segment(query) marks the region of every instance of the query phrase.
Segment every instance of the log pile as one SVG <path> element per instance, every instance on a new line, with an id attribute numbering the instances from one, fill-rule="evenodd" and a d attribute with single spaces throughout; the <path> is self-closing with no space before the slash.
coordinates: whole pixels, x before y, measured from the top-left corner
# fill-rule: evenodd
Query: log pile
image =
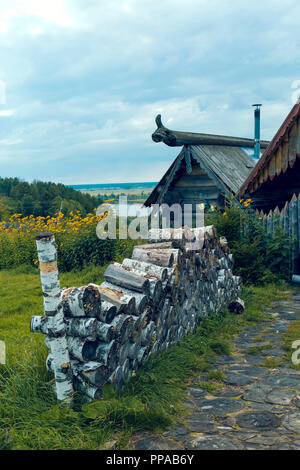
<path id="1" fill-rule="evenodd" d="M 63 334 L 70 360 L 64 372 L 64 364 L 60 365 L 62 373 L 66 373 L 69 379 L 71 369 L 73 388 L 82 391 L 91 399 L 101 399 L 102 395 L 101 387 L 107 382 L 112 383 L 116 391 L 144 363 L 150 355 L 165 350 L 185 336 L 195 331 L 204 316 L 211 315 L 238 298 L 241 286 L 240 278 L 232 274 L 233 258 L 227 245 L 226 239 L 218 238 L 213 226 L 197 229 L 175 229 L 165 230 L 157 229 L 150 232 L 149 244 L 135 246 L 131 259 L 125 258 L 121 264 L 113 263 L 105 270 L 105 280 L 101 285 L 91 284 L 80 287 L 65 288 L 60 291 L 60 302 L 56 309 L 63 312 Z M 56 349 L 51 347 L 56 334 L 53 322 L 55 315 L 50 319 L 48 314 L 39 317 L 35 316 L 31 318 L 31 331 L 46 334 L 46 345 L 50 350 L 46 363 L 48 370 L 57 371 Z"/>

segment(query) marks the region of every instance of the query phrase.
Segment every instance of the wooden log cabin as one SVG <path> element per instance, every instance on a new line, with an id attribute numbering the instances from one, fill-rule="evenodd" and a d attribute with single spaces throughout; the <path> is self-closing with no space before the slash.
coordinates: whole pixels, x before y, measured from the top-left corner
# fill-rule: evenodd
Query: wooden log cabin
<path id="1" fill-rule="evenodd" d="M 171 147 L 182 146 L 178 156 L 149 196 L 144 204 L 147 208 L 155 204 L 166 204 L 170 206 L 175 203 L 179 203 L 183 209 L 184 204 L 193 204 L 193 212 L 197 204 L 204 203 L 209 206 L 214 205 L 220 208 L 224 208 L 225 196 L 235 195 L 255 164 L 254 160 L 245 149 L 254 149 L 256 142 L 252 139 L 207 134 L 173 131 L 166 128 L 162 123 L 160 114 L 155 119 L 158 127 L 152 136 L 153 142 L 162 142 Z M 267 148 L 268 142 L 260 141 L 261 149 Z"/>
<path id="2" fill-rule="evenodd" d="M 300 194 L 300 98 L 290 112 L 267 148 L 240 188 L 239 193 L 242 198 L 252 198 L 252 206 L 266 213 L 278 207 L 280 211 L 288 201 L 289 203 L 294 195 Z"/>

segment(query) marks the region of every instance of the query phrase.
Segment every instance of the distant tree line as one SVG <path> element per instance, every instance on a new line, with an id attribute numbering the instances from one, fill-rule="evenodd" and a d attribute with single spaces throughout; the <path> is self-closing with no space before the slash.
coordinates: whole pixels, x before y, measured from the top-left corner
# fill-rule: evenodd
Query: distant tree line
<path id="1" fill-rule="evenodd" d="M 84 215 L 90 212 L 102 202 L 99 198 L 81 192 L 65 185 L 58 183 L 35 181 L 32 183 L 24 182 L 17 178 L 0 178 L 0 217 L 1 219 L 15 212 L 20 213 L 25 216 L 33 215 L 35 216 L 51 216 L 60 211 L 65 214 L 71 211 L 79 211 Z"/>

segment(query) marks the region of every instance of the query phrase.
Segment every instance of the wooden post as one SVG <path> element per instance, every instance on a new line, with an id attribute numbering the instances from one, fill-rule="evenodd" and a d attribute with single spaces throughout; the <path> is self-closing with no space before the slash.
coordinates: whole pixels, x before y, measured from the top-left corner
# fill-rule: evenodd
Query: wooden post
<path id="1" fill-rule="evenodd" d="M 47 318 L 48 337 L 52 356 L 53 356 L 53 369 L 55 378 L 57 399 L 61 401 L 68 399 L 72 396 L 73 391 L 72 374 L 66 336 L 66 330 L 62 305 L 60 287 L 57 264 L 57 250 L 53 233 L 46 232 L 36 235 L 36 243 L 38 255 L 44 303 L 44 312 Z"/>

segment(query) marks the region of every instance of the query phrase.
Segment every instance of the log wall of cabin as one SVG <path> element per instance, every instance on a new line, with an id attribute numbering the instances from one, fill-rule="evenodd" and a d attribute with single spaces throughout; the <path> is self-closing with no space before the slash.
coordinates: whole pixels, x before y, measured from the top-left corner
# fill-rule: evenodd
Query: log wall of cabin
<path id="1" fill-rule="evenodd" d="M 258 209 L 267 212 L 274 209 L 278 206 L 280 210 L 284 207 L 286 201 L 290 201 L 294 194 L 299 194 L 300 190 L 300 158 L 297 158 L 292 167 L 288 167 L 285 172 L 281 172 L 271 179 L 269 178 L 252 193 L 248 195 L 253 201 L 253 206 Z"/>
<path id="2" fill-rule="evenodd" d="M 166 195 L 164 202 L 170 205 L 178 203 L 184 206 L 184 204 L 198 204 L 206 202 L 209 204 L 214 204 L 221 208 L 224 203 L 224 196 L 222 196 L 221 192 L 214 180 L 210 178 L 204 169 L 203 169 L 198 165 L 192 167 L 192 173 L 187 174 L 184 167 L 179 170 L 171 183 Z"/>

